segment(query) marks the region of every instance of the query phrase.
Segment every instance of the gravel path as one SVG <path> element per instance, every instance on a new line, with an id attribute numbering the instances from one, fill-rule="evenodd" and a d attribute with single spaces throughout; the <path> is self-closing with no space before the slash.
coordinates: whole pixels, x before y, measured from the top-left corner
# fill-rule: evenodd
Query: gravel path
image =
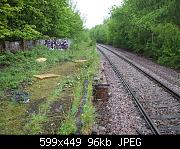
<path id="1" fill-rule="evenodd" d="M 115 64 L 118 69 L 123 75 L 124 78 L 131 87 L 135 93 L 136 95 L 140 100 L 146 110 L 149 114 L 150 116 L 154 117 L 163 115 L 167 115 L 171 114 L 178 113 L 180 114 L 180 106 L 179 102 L 163 89 L 160 87 L 155 83 L 138 71 L 133 67 L 124 61 L 120 59 L 115 55 L 107 50 L 103 49 L 105 53 L 111 60 Z M 154 121 L 158 126 L 167 125 L 165 121 L 157 119 L 156 121 L 154 118 Z M 180 122 L 177 118 L 170 123 L 173 124 L 180 125 Z M 118 91 L 120 87 L 116 86 L 115 85 L 115 90 L 111 92 L 115 92 L 114 91 L 121 93 L 123 91 Z M 124 104 L 123 106 L 126 106 L 127 102 L 131 102 L 126 97 L 127 101 Z M 118 103 L 116 99 L 115 104 L 119 104 L 123 103 L 121 101 Z M 111 78 L 110 81 L 114 80 L 114 78 Z M 113 72 L 108 72 L 109 70 L 106 71 L 111 74 Z M 133 112 L 131 111 L 130 110 L 129 114 Z M 109 76 L 112 77 L 112 76 L 113 75 Z M 106 68 L 109 69 L 111 68 Z"/>
<path id="2" fill-rule="evenodd" d="M 105 58 L 101 55 L 101 59 L 104 64 L 105 73 L 108 83 L 110 84 L 110 88 L 111 96 L 107 102 L 102 102 L 98 101 L 96 104 L 97 113 L 99 114 L 99 125 L 105 127 L 105 134 L 129 135 L 142 134 L 150 134 L 151 130 L 147 129 L 146 123 L 144 119 L 142 118 L 140 113 L 135 104 L 129 96 L 121 82 L 119 80 L 109 64 Z"/>

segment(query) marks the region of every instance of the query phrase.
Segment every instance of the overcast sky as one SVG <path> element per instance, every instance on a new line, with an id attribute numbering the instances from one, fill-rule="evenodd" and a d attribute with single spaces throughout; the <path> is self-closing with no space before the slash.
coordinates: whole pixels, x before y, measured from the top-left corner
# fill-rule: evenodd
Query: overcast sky
<path id="1" fill-rule="evenodd" d="M 85 27 L 87 28 L 91 28 L 95 26 L 96 25 L 103 23 L 104 18 L 108 17 L 109 9 L 110 8 L 114 5 L 121 5 L 121 4 L 123 0 L 73 0 L 73 2 L 77 4 L 76 9 L 80 10 L 81 16 L 85 17 L 86 22 L 85 23 Z"/>

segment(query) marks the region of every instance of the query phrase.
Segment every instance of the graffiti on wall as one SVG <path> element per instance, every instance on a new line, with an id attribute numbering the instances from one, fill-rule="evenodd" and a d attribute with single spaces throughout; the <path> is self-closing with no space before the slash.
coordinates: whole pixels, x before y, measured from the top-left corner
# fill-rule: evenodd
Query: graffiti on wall
<path id="1" fill-rule="evenodd" d="M 48 47 L 48 48 L 52 50 L 54 49 L 58 49 L 62 50 L 67 49 L 70 47 L 71 41 L 70 39 L 50 39 L 46 40 L 38 40 L 28 41 L 24 40 L 20 41 L 14 41 L 12 42 L 8 41 L 0 42 L 0 51 L 7 50 L 11 50 L 9 51 L 15 52 L 20 50 L 24 50 L 31 49 L 36 46 L 39 45 L 44 45 Z"/>
<path id="2" fill-rule="evenodd" d="M 50 40 L 45 40 L 45 44 L 43 44 L 49 48 L 54 49 L 68 49 L 70 44 L 70 40 L 64 39 L 48 39 Z"/>

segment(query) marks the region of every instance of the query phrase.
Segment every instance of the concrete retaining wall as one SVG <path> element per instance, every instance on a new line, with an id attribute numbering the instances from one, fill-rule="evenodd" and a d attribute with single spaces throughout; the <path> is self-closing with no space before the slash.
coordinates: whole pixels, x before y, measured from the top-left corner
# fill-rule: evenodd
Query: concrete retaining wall
<path id="1" fill-rule="evenodd" d="M 28 41 L 24 40 L 20 41 L 12 41 L 14 42 L 6 41 L 3 42 L 2 40 L 0 43 L 0 51 L 3 51 L 8 50 L 12 52 L 15 52 L 20 50 L 24 51 L 25 50 L 29 50 L 38 45 L 44 45 L 50 48 L 54 48 L 58 48 L 59 46 L 58 47 L 54 45 L 60 45 L 61 43 L 61 41 L 65 40 L 63 39 L 55 39 L 57 40 L 51 39 L 47 39 L 49 40 L 34 40 Z M 66 40 L 68 44 L 68 48 L 71 42 L 71 40 L 67 39 L 69 40 Z M 47 42 L 51 43 L 49 44 L 51 45 L 47 45 Z M 51 44 L 52 42 L 53 44 Z M 53 47 L 51 46 L 53 45 Z"/>

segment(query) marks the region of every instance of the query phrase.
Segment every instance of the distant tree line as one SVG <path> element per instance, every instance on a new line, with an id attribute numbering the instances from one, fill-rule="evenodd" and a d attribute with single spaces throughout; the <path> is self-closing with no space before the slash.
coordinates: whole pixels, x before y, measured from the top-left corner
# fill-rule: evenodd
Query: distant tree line
<path id="1" fill-rule="evenodd" d="M 111 44 L 115 46 L 128 49 L 132 49 L 136 52 L 141 53 L 158 61 L 158 63 L 166 65 L 172 67 L 176 68 L 180 68 L 180 28 L 179 30 L 180 24 L 180 4 L 179 0 L 124 0 L 124 4 L 121 6 L 112 8 L 110 17 L 104 21 L 104 23 L 93 28 L 90 32 L 91 38 L 95 40 L 100 43 Z"/>
<path id="2" fill-rule="evenodd" d="M 78 36 L 83 30 L 83 22 L 81 18 L 79 13 L 71 6 L 71 0 L 1 0 L 0 3 L 0 41 L 6 41 L 4 40 L 12 41 L 25 39 L 26 40 L 33 40 L 48 37 L 65 38 L 63 37 L 70 38 L 74 38 Z"/>

